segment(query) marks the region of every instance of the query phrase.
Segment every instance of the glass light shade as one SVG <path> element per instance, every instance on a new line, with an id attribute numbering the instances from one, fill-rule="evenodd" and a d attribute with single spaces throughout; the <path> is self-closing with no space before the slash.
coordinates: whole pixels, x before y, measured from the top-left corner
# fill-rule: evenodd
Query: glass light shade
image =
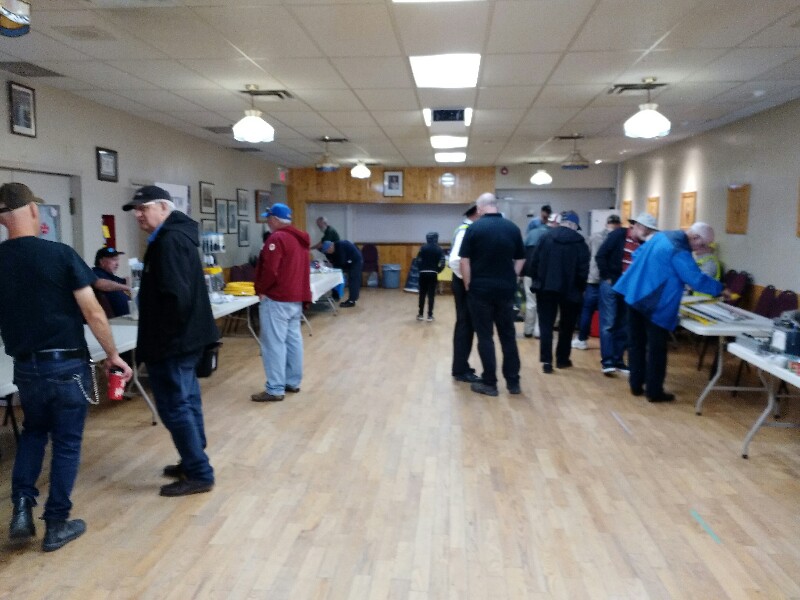
<path id="1" fill-rule="evenodd" d="M 658 105 L 654 103 L 647 103 L 640 105 L 640 111 L 629 118 L 624 124 L 624 132 L 627 137 L 649 139 L 666 136 L 670 132 L 671 124 L 669 120 L 656 110 Z"/>
<path id="2" fill-rule="evenodd" d="M 370 177 L 371 173 L 370 169 L 362 162 L 358 162 L 350 171 L 351 177 L 359 179 L 366 179 Z"/>
<path id="3" fill-rule="evenodd" d="M 251 143 L 256 143 L 273 142 L 275 133 L 274 128 L 261 118 L 261 111 L 252 109 L 244 111 L 246 116 L 236 123 L 233 127 L 233 132 L 235 140 Z"/>
<path id="4" fill-rule="evenodd" d="M 553 180 L 551 175 L 544 169 L 538 169 L 534 175 L 530 178 L 530 182 L 535 185 L 546 185 L 551 184 Z"/>
<path id="5" fill-rule="evenodd" d="M 455 185 L 456 179 L 455 174 L 447 172 L 440 177 L 440 182 L 443 187 L 451 187 Z"/>

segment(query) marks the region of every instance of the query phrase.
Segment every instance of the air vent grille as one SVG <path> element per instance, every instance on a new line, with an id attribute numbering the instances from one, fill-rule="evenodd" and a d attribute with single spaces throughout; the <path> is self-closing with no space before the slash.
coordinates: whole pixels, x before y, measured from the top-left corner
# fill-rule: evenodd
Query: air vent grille
<path id="1" fill-rule="evenodd" d="M 643 83 L 623 84 L 615 84 L 608 90 L 607 94 L 612 95 L 616 95 L 627 94 L 625 93 L 640 95 L 644 91 L 657 89 L 668 85 L 664 83 L 644 82 Z"/>
<path id="2" fill-rule="evenodd" d="M 28 62 L 20 61 L 16 61 L 12 62 L 0 62 L 0 69 L 22 77 L 32 78 L 47 77 L 63 77 L 63 75 Z"/>
<path id="3" fill-rule="evenodd" d="M 465 120 L 463 107 L 456 109 L 434 109 L 432 112 L 432 122 L 462 122 Z"/>
<path id="4" fill-rule="evenodd" d="M 226 126 L 209 126 L 202 128 L 212 133 L 219 134 L 230 134 L 232 131 L 232 125 Z"/>

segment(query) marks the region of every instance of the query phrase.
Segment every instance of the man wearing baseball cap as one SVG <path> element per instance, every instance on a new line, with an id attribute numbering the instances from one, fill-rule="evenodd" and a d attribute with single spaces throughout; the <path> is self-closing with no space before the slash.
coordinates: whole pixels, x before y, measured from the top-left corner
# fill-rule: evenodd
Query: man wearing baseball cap
<path id="1" fill-rule="evenodd" d="M 53 551 L 76 539 L 86 531 L 86 523 L 80 519 L 69 520 L 72 504 L 70 497 L 78 472 L 84 423 L 94 387 L 83 323 L 84 319 L 106 354 L 105 369 L 122 368 L 124 381 L 130 379 L 133 371 L 118 355 L 107 319 L 92 290 L 96 277 L 77 253 L 67 245 L 39 238 L 39 199 L 22 183 L 10 183 L 0 186 L 0 224 L 8 229 L 9 239 L 0 245 L 0 328 L 6 353 L 14 358 L 14 379 L 24 415 L 24 425 L 19 441 L 11 479 L 12 517 L 8 534 L 12 540 L 23 541 L 36 535 L 32 513 L 39 491 L 36 486 L 49 438 L 52 447 L 48 497 L 43 512 L 46 528 L 42 547 L 44 551 Z"/>
<path id="2" fill-rule="evenodd" d="M 98 279 L 93 286 L 96 292 L 103 295 L 114 317 L 129 314 L 129 295 L 130 289 L 125 279 L 115 275 L 119 265 L 119 256 L 125 253 L 111 247 L 103 247 L 96 252 L 94 266 L 92 270 Z"/>
<path id="3" fill-rule="evenodd" d="M 123 210 L 133 212 L 141 229 L 149 234 L 139 295 L 139 322 L 136 352 L 139 359 L 145 361 L 159 416 L 170 433 L 181 462 L 165 466 L 163 475 L 178 480 L 160 488 L 160 495 L 169 497 L 208 492 L 214 486 L 214 471 L 205 452 L 206 445 L 200 388 L 195 370 L 205 348 L 217 342 L 219 334 L 213 317 L 198 251 L 199 246 L 198 223 L 176 209 L 169 193 L 158 186 L 146 186 L 138 189 L 132 200 L 123 206 Z"/>
<path id="4" fill-rule="evenodd" d="M 311 302 L 309 258 L 310 240 L 309 234 L 292 226 L 292 211 L 286 204 L 277 203 L 260 216 L 264 217 L 271 232 L 263 246 L 256 266 L 255 291 L 259 298 L 260 340 L 263 365 L 267 379 L 264 391 L 250 396 L 253 402 L 275 402 L 284 400 L 285 392 L 299 393 L 303 373 L 303 337 L 301 331 L 301 322 L 304 302 Z"/>
<path id="5" fill-rule="evenodd" d="M 348 299 L 340 303 L 340 306 L 346 308 L 355 307 L 360 295 L 361 284 L 363 265 L 363 258 L 361 253 L 353 243 L 347 240 L 340 240 L 335 242 L 327 241 L 323 243 L 320 249 L 322 252 L 328 255 L 328 259 L 333 266 L 340 269 L 347 274 L 348 286 Z"/>

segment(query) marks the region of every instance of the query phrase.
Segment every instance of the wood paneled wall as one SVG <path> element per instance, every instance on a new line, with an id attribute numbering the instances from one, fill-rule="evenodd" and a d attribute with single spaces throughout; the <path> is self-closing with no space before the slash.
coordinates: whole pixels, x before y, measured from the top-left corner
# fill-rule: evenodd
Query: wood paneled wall
<path id="1" fill-rule="evenodd" d="M 291 169 L 288 176 L 287 197 L 294 214 L 293 219 L 295 224 L 304 224 L 306 219 L 306 207 L 307 203 L 431 204 L 464 204 L 474 200 L 482 193 L 495 191 L 495 172 L 493 167 L 414 167 L 399 169 L 393 168 L 371 167 L 371 178 L 363 180 L 352 178 L 346 166 L 335 172 L 319 172 L 313 168 Z M 403 171 L 403 197 L 383 197 L 383 172 L 398 170 Z M 440 179 L 444 173 L 452 173 L 455 177 L 455 184 L 450 187 L 441 186 Z"/>
<path id="2" fill-rule="evenodd" d="M 374 244 L 378 250 L 379 269 L 383 264 L 399 264 L 401 267 L 401 277 L 400 282 L 402 287 L 405 283 L 412 262 L 416 257 L 421 245 L 418 241 L 417 243 L 378 243 Z M 449 252 L 449 245 L 442 245 L 445 252 Z M 364 244 L 359 242 L 355 242 L 359 248 Z M 382 277 L 382 272 L 378 274 Z"/>

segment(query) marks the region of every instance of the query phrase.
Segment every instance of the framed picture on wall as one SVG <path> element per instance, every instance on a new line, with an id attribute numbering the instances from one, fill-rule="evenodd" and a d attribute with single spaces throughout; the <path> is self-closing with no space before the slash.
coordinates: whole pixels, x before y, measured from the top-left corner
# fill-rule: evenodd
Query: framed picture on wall
<path id="1" fill-rule="evenodd" d="M 695 221 L 696 211 L 696 192 L 685 192 L 681 194 L 680 215 L 680 228 L 684 230 L 688 229 Z"/>
<path id="2" fill-rule="evenodd" d="M 248 216 L 248 191 L 245 189 L 237 188 L 236 191 L 237 211 L 239 216 Z"/>
<path id="3" fill-rule="evenodd" d="M 384 197 L 403 197 L 403 171 L 384 171 L 384 180 L 383 193 Z"/>
<path id="4" fill-rule="evenodd" d="M 742 184 L 740 185 L 729 185 L 727 189 L 726 232 L 730 234 L 746 234 L 748 229 L 749 215 L 750 184 Z"/>
<path id="5" fill-rule="evenodd" d="M 227 233 L 237 233 L 237 202 L 234 200 L 227 200 Z"/>
<path id="6" fill-rule="evenodd" d="M 205 233 L 216 232 L 216 221 L 213 219 L 201 219 L 201 233 Z"/>
<path id="7" fill-rule="evenodd" d="M 212 214 L 215 212 L 214 197 L 213 198 L 214 190 L 214 184 L 209 182 L 199 181 L 200 207 L 200 212 L 203 213 Z"/>
<path id="8" fill-rule="evenodd" d="M 242 247 L 246 247 L 250 245 L 249 240 L 249 221 L 242 220 L 238 222 L 238 246 Z"/>
<path id="9" fill-rule="evenodd" d="M 632 207 L 632 201 L 630 199 L 622 201 L 620 209 L 620 215 L 622 223 L 625 227 L 629 225 L 629 221 L 631 217 Z"/>
<path id="10" fill-rule="evenodd" d="M 660 197 L 658 196 L 647 197 L 647 208 L 646 212 L 654 217 L 658 220 L 659 214 Z"/>
<path id="11" fill-rule="evenodd" d="M 118 154 L 116 151 L 104 148 L 96 147 L 96 159 L 97 179 L 101 181 L 114 182 L 118 182 Z"/>
<path id="12" fill-rule="evenodd" d="M 36 119 L 35 90 L 23 85 L 9 81 L 8 86 L 10 129 L 11 133 L 31 137 L 36 137 Z"/>
<path id="13" fill-rule="evenodd" d="M 257 223 L 266 223 L 266 219 L 261 216 L 263 214 L 268 210 L 271 205 L 271 192 L 266 190 L 255 190 L 255 196 L 256 212 L 255 219 Z"/>
<path id="14" fill-rule="evenodd" d="M 217 198 L 215 201 L 215 210 L 216 208 L 215 217 L 215 231 L 218 232 L 223 233 L 227 232 L 228 206 L 228 200 Z"/>

